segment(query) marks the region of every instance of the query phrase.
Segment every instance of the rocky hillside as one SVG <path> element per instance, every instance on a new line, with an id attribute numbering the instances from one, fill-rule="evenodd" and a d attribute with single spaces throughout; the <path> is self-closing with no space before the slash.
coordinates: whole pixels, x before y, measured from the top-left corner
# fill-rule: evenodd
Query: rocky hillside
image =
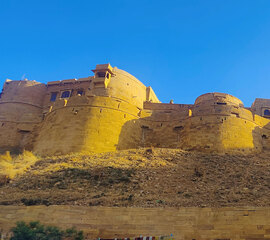
<path id="1" fill-rule="evenodd" d="M 37 158 L 11 179 L 2 176 L 0 191 L 0 205 L 41 205 L 64 204 L 94 206 L 128 206 L 151 207 L 187 207 L 191 206 L 208 207 L 239 206 L 270 206 L 270 152 L 266 152 L 256 155 L 245 156 L 215 155 L 204 154 L 172 149 L 141 149 L 137 150 L 128 150 L 119 152 L 90 155 L 84 154 L 76 154 L 65 156 L 41 158 Z M 25 160 L 20 157 L 21 164 Z"/>

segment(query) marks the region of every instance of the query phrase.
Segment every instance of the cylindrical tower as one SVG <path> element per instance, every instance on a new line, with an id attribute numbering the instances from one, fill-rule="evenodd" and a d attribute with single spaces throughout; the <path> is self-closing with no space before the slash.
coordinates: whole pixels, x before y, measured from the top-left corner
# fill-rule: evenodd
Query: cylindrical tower
<path id="1" fill-rule="evenodd" d="M 34 136 L 33 131 L 36 125 L 42 121 L 42 104 L 44 95 L 46 91 L 45 84 L 39 83 L 35 81 L 30 81 L 26 80 L 20 81 L 15 81 L 7 80 L 4 85 L 0 100 L 0 151 L 4 151 L 9 150 L 17 152 L 24 148 L 31 149 Z"/>
<path id="2" fill-rule="evenodd" d="M 183 147 L 189 149 L 196 149 L 201 151 L 218 152 L 236 152 L 247 153 L 261 150 L 261 143 L 257 140 L 257 136 L 256 132 L 258 127 L 254 121 L 251 112 L 245 109 L 241 100 L 231 95 L 222 93 L 208 93 L 198 97 L 195 102 L 192 112 L 192 116 L 186 121 L 185 130 L 185 139 L 183 143 Z"/>
<path id="3" fill-rule="evenodd" d="M 64 154 L 72 152 L 78 152 L 82 151 L 91 152 L 100 152 L 113 151 L 117 149 L 124 149 L 136 147 L 141 138 L 141 129 L 138 120 L 140 117 L 139 113 L 143 107 L 143 102 L 150 99 L 155 102 L 159 102 L 154 93 L 150 91 L 136 78 L 124 71 L 112 67 L 108 64 L 97 65 L 94 71 L 95 75 L 92 80 L 88 89 L 83 96 L 75 95 L 64 99 L 58 98 L 53 103 L 42 124 L 34 147 L 34 151 L 42 155 Z"/>

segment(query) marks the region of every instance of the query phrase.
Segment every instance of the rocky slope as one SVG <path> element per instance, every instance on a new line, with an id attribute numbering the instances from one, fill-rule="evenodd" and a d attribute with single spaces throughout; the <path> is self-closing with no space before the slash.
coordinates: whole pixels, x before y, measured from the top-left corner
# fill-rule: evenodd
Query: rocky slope
<path id="1" fill-rule="evenodd" d="M 129 150 L 112 153 L 107 153 L 91 155 L 77 154 L 65 156 L 41 158 L 32 163 L 28 169 L 11 180 L 3 181 L 0 187 L 0 205 L 41 205 L 64 204 L 94 206 L 124 206 L 155 207 L 187 207 L 191 206 L 206 207 L 245 206 L 270 206 L 270 152 L 264 152 L 258 155 L 240 156 L 205 154 L 172 149 L 141 149 L 137 150 Z"/>

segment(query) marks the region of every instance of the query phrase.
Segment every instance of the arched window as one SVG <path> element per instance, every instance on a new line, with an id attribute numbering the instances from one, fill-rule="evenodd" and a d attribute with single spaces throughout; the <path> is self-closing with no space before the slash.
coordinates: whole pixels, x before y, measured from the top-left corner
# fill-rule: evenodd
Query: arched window
<path id="1" fill-rule="evenodd" d="M 266 116 L 270 116 L 270 110 L 266 109 L 265 111 L 264 109 L 264 115 Z"/>
<path id="2" fill-rule="evenodd" d="M 70 96 L 70 91 L 64 91 L 63 93 L 62 91 L 61 98 L 69 98 Z"/>

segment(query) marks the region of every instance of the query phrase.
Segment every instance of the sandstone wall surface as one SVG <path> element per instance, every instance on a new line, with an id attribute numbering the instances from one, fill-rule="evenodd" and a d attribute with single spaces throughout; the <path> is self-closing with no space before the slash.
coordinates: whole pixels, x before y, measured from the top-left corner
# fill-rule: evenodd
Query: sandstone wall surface
<path id="1" fill-rule="evenodd" d="M 256 98 L 251 107 L 251 110 L 255 113 L 261 116 L 262 116 L 266 115 L 264 113 L 265 110 L 270 110 L 270 100 L 268 99 Z M 270 117 L 270 115 L 269 114 L 265 117 Z M 267 112 L 269 113 L 269 111 Z"/>
<path id="2" fill-rule="evenodd" d="M 173 234 L 176 240 L 219 240 L 231 239 L 252 240 L 270 240 L 270 208 L 257 207 L 213 208 L 130 208 L 90 207 L 68 206 L 33 206 L 29 207 L 19 206 L 1 206 L 0 211 L 0 228 L 2 233 L 6 233 L 9 229 L 15 225 L 16 221 L 39 221 L 44 224 L 55 225 L 64 228 L 75 227 L 84 231 L 89 239 L 94 239 L 98 237 L 110 238 L 117 237 L 134 237 L 140 235 L 151 236 L 156 235 Z"/>
<path id="3" fill-rule="evenodd" d="M 209 93 L 201 95 L 196 99 L 194 104 L 168 104 L 160 103 L 151 87 L 144 86 L 140 81 L 130 74 L 108 64 L 96 65 L 95 75 L 91 77 L 50 82 L 46 84 L 26 80 L 20 81 L 7 80 L 0 98 L 0 152 L 8 150 L 15 150 L 20 151 L 24 149 L 33 150 L 38 154 L 44 155 L 63 154 L 82 151 L 93 152 L 105 152 L 131 148 L 148 147 L 181 148 L 187 150 L 195 150 L 207 152 L 232 153 L 245 153 L 258 152 L 265 148 L 270 148 L 270 119 L 255 114 L 268 106 L 269 100 L 258 98 L 250 109 L 244 108 L 241 100 L 228 94 L 220 93 Z"/>
<path id="4" fill-rule="evenodd" d="M 46 89 L 45 84 L 42 84 L 35 81 L 13 81 L 7 80 L 4 85 L 3 92 L 0 99 L 0 152 L 11 150 L 15 152 L 21 151 L 23 149 L 27 149 L 31 150 L 32 148 L 35 136 L 35 132 L 34 130 L 37 126 L 42 120 L 43 115 L 42 114 L 43 109 L 42 104 Z"/>
<path id="5" fill-rule="evenodd" d="M 196 150 L 205 152 L 234 153 L 242 153 L 246 154 L 254 152 L 258 152 L 269 146 L 269 137 L 270 131 L 269 124 L 269 120 L 260 116 L 252 114 L 252 112 L 240 106 L 241 101 L 229 96 L 229 101 L 226 100 L 227 98 L 218 99 L 218 102 L 211 97 L 209 101 L 209 93 L 202 97 L 206 102 L 201 100 L 194 105 L 147 103 L 144 104 L 145 108 L 140 116 L 140 123 L 142 130 L 141 145 L 144 146 L 179 148 L 187 150 Z"/>
<path id="6" fill-rule="evenodd" d="M 128 121 L 132 121 L 132 119 L 138 119 L 139 109 L 131 104 L 107 97 L 92 97 L 88 98 L 84 96 L 75 96 L 67 100 L 60 100 L 56 101 L 51 110 L 46 116 L 41 126 L 37 140 L 33 150 L 37 153 L 43 155 L 66 154 L 72 152 L 78 152 L 82 151 L 91 152 L 99 152 L 114 151 L 117 149 L 122 149 L 131 148 L 135 145 L 132 140 L 133 136 L 132 132 L 133 124 L 129 124 L 124 133 L 122 130 L 122 126 Z M 120 140 L 120 134 L 122 131 L 122 135 Z M 138 133 L 136 130 L 134 133 Z"/>
<path id="7" fill-rule="evenodd" d="M 50 82 L 47 85 L 46 93 L 43 100 L 43 107 L 45 112 L 49 106 L 53 105 L 53 102 L 50 101 L 51 95 L 53 93 L 57 93 L 56 97 L 58 100 L 61 96 L 61 93 L 65 91 L 71 91 L 71 96 L 76 96 L 80 90 L 84 93 L 82 94 L 85 95 L 86 91 L 88 91 L 90 87 L 92 79 L 90 76 L 89 78 L 85 78 L 81 80 L 80 79 L 76 80 L 75 79 L 69 80 L 64 80 L 60 81 Z"/>

